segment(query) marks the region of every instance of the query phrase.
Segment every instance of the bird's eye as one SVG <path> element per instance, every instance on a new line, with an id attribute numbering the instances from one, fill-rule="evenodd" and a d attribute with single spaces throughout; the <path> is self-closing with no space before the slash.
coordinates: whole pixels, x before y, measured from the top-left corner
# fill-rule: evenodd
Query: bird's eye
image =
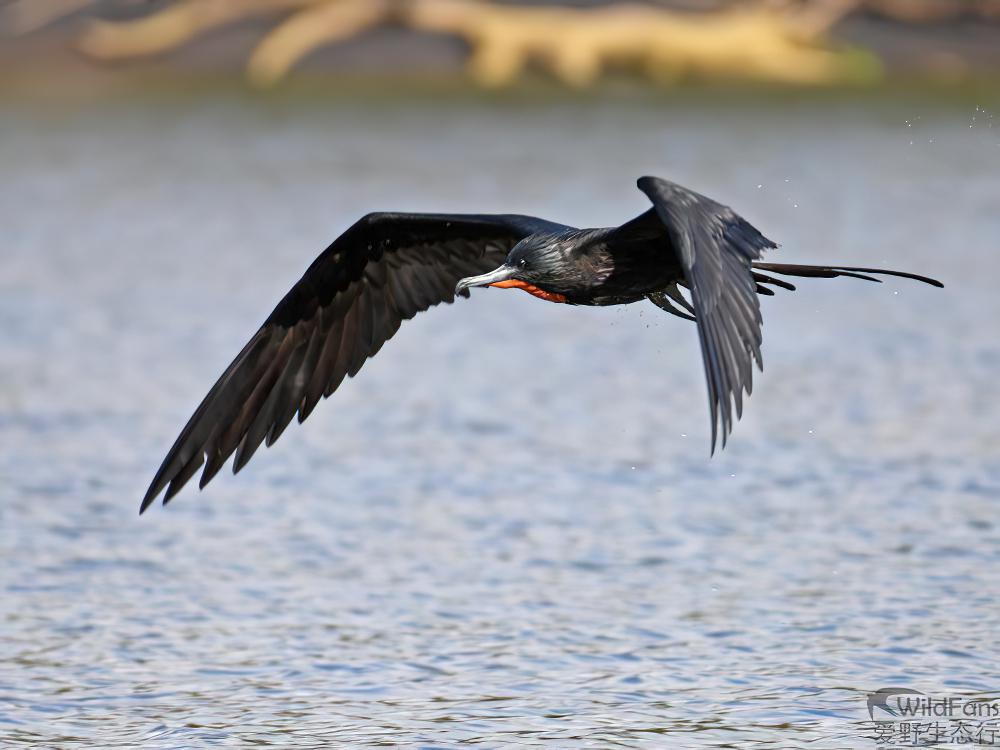
<path id="1" fill-rule="evenodd" d="M 523 258 L 519 260 L 517 265 L 519 269 L 523 269 L 527 268 L 528 264 L 527 260 Z"/>

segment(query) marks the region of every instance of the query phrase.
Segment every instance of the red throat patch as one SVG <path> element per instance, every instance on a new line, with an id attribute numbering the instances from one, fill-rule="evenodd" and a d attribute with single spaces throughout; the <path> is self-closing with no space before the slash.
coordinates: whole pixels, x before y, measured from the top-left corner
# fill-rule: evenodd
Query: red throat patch
<path id="1" fill-rule="evenodd" d="M 544 291 L 535 286 L 519 280 L 506 280 L 490 284 L 489 286 L 500 288 L 516 288 L 521 289 L 534 296 L 549 302 L 560 303 L 565 303 L 567 298 L 563 295 Z"/>

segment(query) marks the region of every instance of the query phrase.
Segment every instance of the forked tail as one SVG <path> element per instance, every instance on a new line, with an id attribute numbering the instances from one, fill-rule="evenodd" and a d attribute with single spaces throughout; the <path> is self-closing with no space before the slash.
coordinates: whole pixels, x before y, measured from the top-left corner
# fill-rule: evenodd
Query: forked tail
<path id="1" fill-rule="evenodd" d="M 939 287 L 944 287 L 941 282 L 933 278 L 906 272 L 883 269 L 858 267 L 810 265 L 752 262 L 753 279 L 757 282 L 757 293 L 771 296 L 775 292 L 766 285 L 771 285 L 790 290 L 796 290 L 795 285 L 782 279 L 775 278 L 762 272 L 766 272 L 788 276 L 820 278 L 851 277 L 881 283 L 881 279 L 870 274 L 893 276 L 911 279 Z"/>

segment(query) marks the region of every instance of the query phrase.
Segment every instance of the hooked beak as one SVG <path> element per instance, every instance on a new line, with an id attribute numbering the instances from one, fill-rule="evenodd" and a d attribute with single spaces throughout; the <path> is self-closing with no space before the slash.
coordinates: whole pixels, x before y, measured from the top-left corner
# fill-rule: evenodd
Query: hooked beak
<path id="1" fill-rule="evenodd" d="M 476 276 L 468 277 L 461 279 L 456 286 L 455 291 L 456 294 L 461 294 L 471 287 L 477 287 L 493 285 L 512 280 L 516 270 L 506 265 L 503 265 L 493 271 Z"/>

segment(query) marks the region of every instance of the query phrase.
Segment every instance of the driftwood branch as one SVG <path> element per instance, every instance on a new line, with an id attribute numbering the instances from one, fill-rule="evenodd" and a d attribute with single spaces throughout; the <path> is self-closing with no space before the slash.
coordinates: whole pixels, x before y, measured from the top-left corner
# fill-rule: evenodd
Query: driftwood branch
<path id="1" fill-rule="evenodd" d="M 278 82 L 301 58 L 320 46 L 345 39 L 393 17 L 417 30 L 455 35 L 467 40 L 472 50 L 467 70 L 484 87 L 512 84 L 530 64 L 537 64 L 568 85 L 579 88 L 591 85 L 609 69 L 628 68 L 664 84 L 683 77 L 750 79 L 803 84 L 835 83 L 878 76 L 878 66 L 871 60 L 829 49 L 820 38 L 848 0 L 837 0 L 837 12 L 811 15 L 763 5 L 701 14 L 681 13 L 644 5 L 615 5 L 589 9 L 558 7 L 498 5 L 480 0 L 182 0 L 138 20 L 122 22 L 93 21 L 80 40 L 80 49 L 95 59 L 112 60 L 160 53 L 177 47 L 210 30 L 251 17 L 274 15 L 285 17 L 254 50 L 247 69 L 252 82 L 265 87 Z"/>
<path id="2" fill-rule="evenodd" d="M 34 0 L 30 2 L 20 0 L 0 7 L 0 28 L 11 35 L 20 35 L 34 32 L 66 17 L 81 11 L 92 5 L 92 0 Z"/>
<path id="3" fill-rule="evenodd" d="M 408 21 L 416 29 L 464 37 L 474 50 L 469 65 L 472 76 L 487 87 L 510 84 L 532 62 L 539 64 L 570 86 L 583 87 L 591 84 L 609 68 L 632 68 L 659 82 L 669 82 L 685 76 L 759 80 L 807 84 L 833 83 L 877 76 L 880 69 L 873 60 L 828 49 L 821 37 L 827 25 L 763 5 L 701 14 L 681 13 L 643 5 L 611 5 L 588 10 L 568 8 L 497 5 L 481 0 L 422 0 L 411 3 Z"/>
<path id="4" fill-rule="evenodd" d="M 698 13 L 673 11 L 662 6 L 617 4 L 589 8 L 504 4 L 482 0 L 175 0 L 133 20 L 116 21 L 89 19 L 78 44 L 87 56 L 102 60 L 119 60 L 168 52 L 210 31 L 251 18 L 274 18 L 275 24 L 254 50 L 248 64 L 248 76 L 256 85 L 269 86 L 282 79 L 299 61 L 318 47 L 347 39 L 379 24 L 395 20 L 416 30 L 460 36 L 471 48 L 467 69 L 475 81 L 488 87 L 512 84 L 532 64 L 571 86 L 586 87 L 612 69 L 628 69 L 665 84 L 683 77 L 749 79 L 787 83 L 816 84 L 877 79 L 881 70 L 872 55 L 838 50 L 826 41 L 826 32 L 845 16 L 862 10 L 912 22 L 944 19 L 965 13 L 1000 17 L 1000 0 L 760 0 L 756 2 L 718 2 L 715 9 Z M 3 7 L 0 25 L 22 34 L 83 9 L 88 0 L 14 0 Z"/>
<path id="5" fill-rule="evenodd" d="M 207 32 L 249 18 L 274 15 L 316 4 L 323 0 L 180 0 L 168 7 L 135 20 L 114 22 L 94 20 L 89 23 L 79 41 L 80 51 L 93 58 L 108 61 L 159 54 L 174 49 Z"/>
<path id="6" fill-rule="evenodd" d="M 274 84 L 286 75 L 297 62 L 314 50 L 326 44 L 349 38 L 386 20 L 393 7 L 391 0 L 342 0 L 338 2 L 318 3 L 291 16 L 268 34 L 253 52 L 248 64 L 248 75 L 254 84 L 267 87 Z"/>

